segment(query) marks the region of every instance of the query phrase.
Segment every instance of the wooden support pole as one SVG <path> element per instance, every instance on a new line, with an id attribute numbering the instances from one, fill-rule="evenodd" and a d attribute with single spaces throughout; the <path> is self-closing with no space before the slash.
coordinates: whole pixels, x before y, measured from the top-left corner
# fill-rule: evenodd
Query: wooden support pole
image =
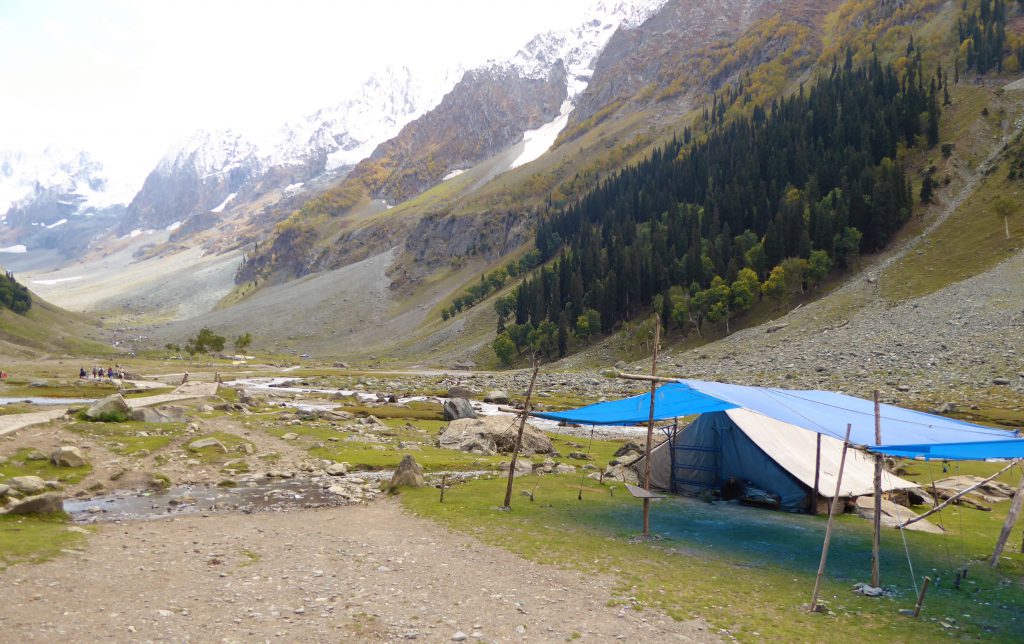
<path id="1" fill-rule="evenodd" d="M 510 508 L 513 486 L 513 482 L 518 454 L 521 444 L 527 418 L 529 414 L 532 393 L 539 369 L 539 362 L 536 356 L 533 357 L 533 371 L 529 387 L 527 392 L 525 404 L 522 414 L 515 444 L 511 459 L 507 485 L 503 508 L 508 509 Z"/>
<path id="2" fill-rule="evenodd" d="M 815 583 L 809 608 L 811 612 L 816 612 L 821 581 L 824 574 L 835 514 L 838 506 L 841 492 L 841 485 L 852 425 L 848 424 L 843 446 L 834 495 L 829 509 L 829 513 L 824 541 Z"/>
<path id="3" fill-rule="evenodd" d="M 997 567 L 1002 552 L 1016 522 L 1024 504 L 1024 476 L 1022 476 L 1005 522 L 996 543 L 995 549 L 990 561 L 990 566 L 993 568 Z"/>
<path id="4" fill-rule="evenodd" d="M 819 493 L 820 472 L 821 452 L 821 435 L 819 432 L 816 436 L 816 453 L 815 472 L 814 485 L 812 493 L 812 501 L 811 514 L 816 516 L 818 507 Z"/>
<path id="5" fill-rule="evenodd" d="M 950 497 L 940 504 L 936 505 L 930 510 L 922 514 L 908 520 L 897 527 L 902 528 L 921 520 L 941 510 L 961 497 L 994 479 L 1020 462 L 1020 459 L 1016 459 L 998 472 Z M 936 492 L 933 487 L 932 492 L 934 496 Z"/>
<path id="6" fill-rule="evenodd" d="M 931 582 L 931 578 L 925 575 L 913 613 L 913 618 L 918 618 L 924 601 L 926 592 Z"/>
<path id="7" fill-rule="evenodd" d="M 883 458 L 882 454 L 875 454 L 873 487 L 874 495 L 874 506 L 871 571 L 871 585 L 876 588 L 880 586 L 880 564 L 881 512 L 882 491 L 881 484 L 883 464 Z M 881 445 L 881 424 L 879 391 L 875 389 L 873 393 L 874 403 L 875 435 L 875 445 Z"/>
<path id="8" fill-rule="evenodd" d="M 660 342 L 660 316 L 655 312 L 655 333 L 651 375 L 651 397 L 644 462 L 644 489 L 650 491 L 651 456 L 653 436 L 656 390 L 658 384 L 656 380 L 658 351 Z M 643 536 L 649 536 L 649 519 L 651 498 L 645 496 L 643 500 Z"/>
<path id="9" fill-rule="evenodd" d="M 442 477 L 440 495 L 440 503 L 443 503 L 444 501 L 446 487 L 446 483 L 447 473 L 443 473 Z"/>

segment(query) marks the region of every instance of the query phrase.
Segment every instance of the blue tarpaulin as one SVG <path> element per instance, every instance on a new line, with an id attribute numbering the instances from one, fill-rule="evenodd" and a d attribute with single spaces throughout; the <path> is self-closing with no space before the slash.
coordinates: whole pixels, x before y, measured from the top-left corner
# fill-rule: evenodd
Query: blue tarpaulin
<path id="1" fill-rule="evenodd" d="M 531 412 L 533 416 L 575 424 L 628 426 L 648 422 L 650 410 L 650 393 L 614 401 L 603 402 L 564 412 Z M 660 420 L 731 409 L 738 405 L 701 393 L 686 385 L 679 383 L 669 383 L 658 388 L 655 393 L 655 420 Z"/>
<path id="2" fill-rule="evenodd" d="M 860 445 L 875 445 L 875 418 L 873 401 L 833 392 L 744 386 L 694 380 L 681 380 L 658 388 L 655 399 L 655 419 L 660 420 L 735 408 L 745 408 L 784 422 L 840 439 L 845 436 L 847 424 L 851 425 L 851 442 Z M 882 403 L 880 408 L 882 443 L 886 445 L 909 445 L 962 444 L 961 452 L 970 456 L 933 456 L 933 458 L 966 458 L 977 459 L 1014 457 L 1024 443 L 1016 432 L 988 427 Z M 606 402 L 558 413 L 534 413 L 539 417 L 579 424 L 610 425 L 628 425 L 646 422 L 649 414 L 650 393 L 621 400 Z M 956 448 L 950 447 L 945 454 L 957 454 Z M 990 443 L 989 449 L 983 449 L 983 443 Z"/>
<path id="3" fill-rule="evenodd" d="M 988 441 L 934 444 L 894 445 L 886 445 L 871 449 L 871 451 L 887 455 L 908 458 L 923 458 L 927 460 L 984 460 L 996 458 L 1006 459 L 1013 458 L 1024 458 L 1024 439 L 1012 439 Z"/>

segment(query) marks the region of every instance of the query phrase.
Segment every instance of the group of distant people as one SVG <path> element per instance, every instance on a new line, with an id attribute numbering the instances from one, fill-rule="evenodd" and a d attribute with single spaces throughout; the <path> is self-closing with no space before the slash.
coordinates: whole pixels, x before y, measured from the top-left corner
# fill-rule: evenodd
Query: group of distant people
<path id="1" fill-rule="evenodd" d="M 125 373 L 123 369 L 120 365 L 109 366 L 105 369 L 102 367 L 92 366 L 92 378 L 98 380 L 106 379 L 112 381 L 116 378 L 123 381 L 125 378 Z M 80 379 L 86 379 L 90 376 L 84 367 L 80 369 L 79 375 Z"/>

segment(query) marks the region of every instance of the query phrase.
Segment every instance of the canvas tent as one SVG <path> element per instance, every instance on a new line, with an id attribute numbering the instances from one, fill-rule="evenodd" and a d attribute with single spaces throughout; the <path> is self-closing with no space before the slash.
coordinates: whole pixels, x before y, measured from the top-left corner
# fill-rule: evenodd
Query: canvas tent
<path id="1" fill-rule="evenodd" d="M 796 510 L 807 508 L 814 487 L 818 434 L 821 438 L 820 464 L 817 472 L 819 496 L 826 498 L 833 496 L 846 426 L 851 425 L 851 443 L 865 445 L 874 443 L 874 402 L 832 392 L 777 389 L 683 380 L 662 386 L 655 393 L 655 420 L 665 420 L 700 414 L 698 418 L 651 453 L 652 485 L 663 489 L 686 492 L 718 488 L 732 476 L 776 495 L 782 508 Z M 1005 444 L 1001 450 L 1019 449 L 1024 443 L 1014 433 L 887 405 L 880 406 L 883 437 L 906 448 L 943 444 L 958 440 L 990 445 Z M 650 393 L 558 413 L 538 412 L 534 416 L 578 424 L 627 425 L 645 423 L 650 412 Z M 873 459 L 857 450 L 849 453 L 843 479 L 842 496 L 870 495 L 873 490 Z M 888 474 L 883 479 L 883 491 L 918 487 L 910 482 Z"/>

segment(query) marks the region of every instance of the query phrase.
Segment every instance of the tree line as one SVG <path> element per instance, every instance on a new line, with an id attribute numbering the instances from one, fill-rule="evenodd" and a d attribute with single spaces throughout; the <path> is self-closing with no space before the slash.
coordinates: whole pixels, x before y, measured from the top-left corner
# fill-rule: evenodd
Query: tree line
<path id="1" fill-rule="evenodd" d="M 583 342 L 593 333 L 611 331 L 622 322 L 656 310 L 671 328 L 700 334 L 705 324 L 726 325 L 764 296 L 779 303 L 789 292 L 811 290 L 833 270 L 847 268 L 859 253 L 880 250 L 909 217 L 915 197 L 898 157 L 900 148 L 936 145 L 944 79 L 941 70 L 926 76 L 919 53 L 911 47 L 902 73 L 876 59 L 855 69 L 850 53 L 811 87 L 753 109 L 751 115 L 716 124 L 705 136 L 686 130 L 638 164 L 605 181 L 577 203 L 546 216 L 536 230 L 536 246 L 545 265 L 494 305 L 499 317 L 495 352 L 512 357 L 527 345 L 549 355 L 565 355 L 572 341 Z"/>
<path id="2" fill-rule="evenodd" d="M 3 275 L 0 275 L 0 306 L 7 308 L 16 313 L 23 314 L 30 310 L 32 303 L 32 298 L 30 293 L 26 287 L 17 282 L 12 273 L 6 270 Z"/>

